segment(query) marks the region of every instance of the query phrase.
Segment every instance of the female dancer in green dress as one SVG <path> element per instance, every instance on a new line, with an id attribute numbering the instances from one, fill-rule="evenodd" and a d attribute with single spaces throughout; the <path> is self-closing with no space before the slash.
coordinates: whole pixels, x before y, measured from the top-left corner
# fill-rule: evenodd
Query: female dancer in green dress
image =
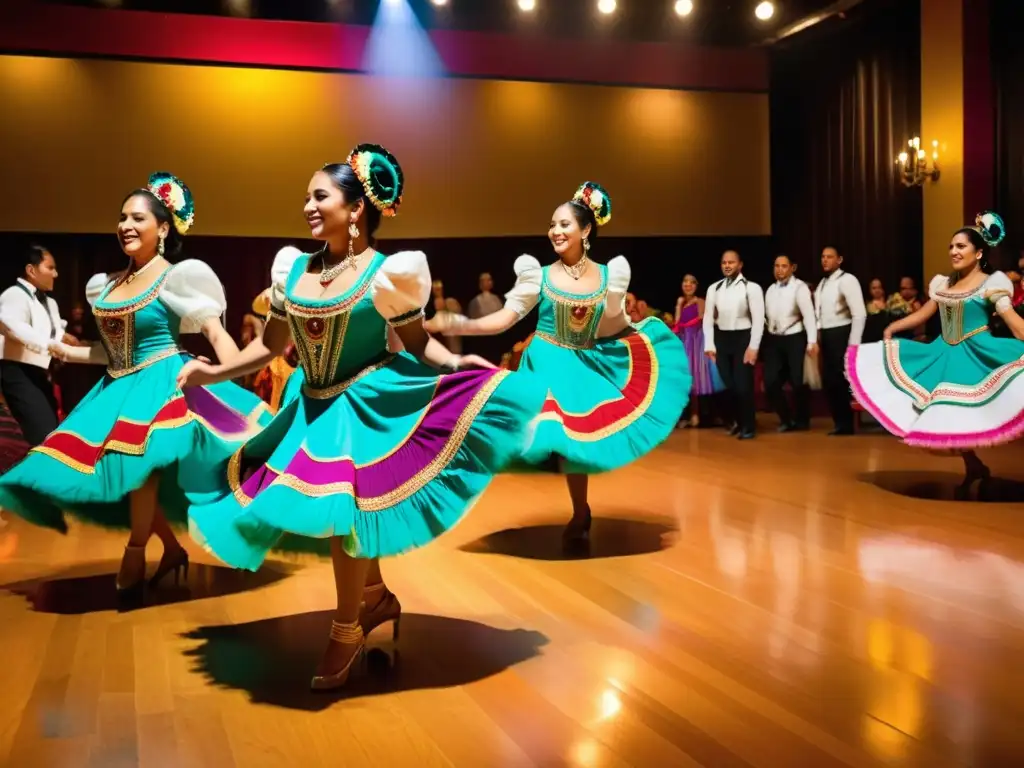
<path id="1" fill-rule="evenodd" d="M 929 289 L 929 300 L 918 310 L 885 328 L 884 341 L 850 348 L 847 354 L 847 374 L 857 401 L 891 433 L 903 439 L 907 444 L 962 456 L 967 474 L 957 493 L 965 496 L 974 482 L 988 480 L 990 472 L 975 453 L 975 449 L 1012 441 L 1024 434 L 1024 322 L 1011 305 L 1012 283 L 1003 272 L 991 272 L 987 253 L 1003 239 L 1005 231 L 1001 218 L 992 212 L 978 215 L 975 226 L 962 228 L 953 235 L 949 248 L 952 273 L 933 277 Z M 928 344 L 892 336 L 923 324 L 939 311 L 943 335 Z M 1015 338 L 996 338 L 989 326 L 993 308 Z"/>
<path id="2" fill-rule="evenodd" d="M 0 478 L 0 506 L 36 524 L 67 531 L 63 509 L 88 522 L 131 530 L 117 579 L 118 598 L 132 605 L 141 602 L 145 581 L 145 546 L 154 533 L 163 541 L 164 552 L 151 586 L 170 573 L 187 572 L 188 558 L 167 521 L 186 524 L 187 503 L 178 486 L 178 471 L 225 457 L 269 415 L 259 398 L 230 383 L 191 393 L 186 400 L 175 380 L 187 357 L 177 343 L 181 334 L 204 333 L 221 360 L 229 360 L 240 352 L 219 321 L 226 306 L 223 287 L 209 266 L 193 259 L 171 265 L 165 257 L 177 252 L 193 220 L 193 201 L 186 186 L 169 174 L 154 174 L 147 188 L 133 191 L 122 205 L 117 237 L 130 265 L 121 274 L 94 276 L 86 290 L 103 341 L 88 347 L 69 347 L 54 341 L 50 352 L 66 361 L 107 365 L 107 374 L 52 433 L 20 463 Z"/>
<path id="3" fill-rule="evenodd" d="M 396 215 L 405 182 L 397 160 L 381 147 L 360 144 L 343 164 L 329 164 L 311 177 L 304 209 L 313 237 L 326 243 L 321 251 L 306 256 L 288 248 L 279 253 L 272 268 L 272 310 L 262 337 L 244 349 L 234 364 L 214 366 L 194 360 L 179 375 L 183 387 L 228 380 L 265 367 L 294 337 L 300 360 L 274 421 L 201 484 L 209 485 L 204 503 L 196 503 L 189 512 L 192 537 L 231 567 L 257 569 L 271 549 L 302 551 L 329 549 L 333 562 L 338 603 L 326 653 L 311 683 L 315 690 L 343 686 L 370 630 L 392 620 L 396 638 L 401 605 L 383 583 L 377 559 L 425 545 L 458 522 L 494 475 L 522 451 L 530 414 L 539 407 L 544 394 L 479 358 L 455 356 L 425 333 L 422 320 L 432 283 L 424 254 L 410 251 L 385 257 L 371 246 L 382 216 Z"/>
<path id="4" fill-rule="evenodd" d="M 688 402 L 691 380 L 685 347 L 662 320 L 648 317 L 631 327 L 623 308 L 631 274 L 628 262 L 620 255 L 606 265 L 594 264 L 587 255 L 600 227 L 611 219 L 611 201 L 602 187 L 589 181 L 578 189 L 572 200 L 556 208 L 547 233 L 559 261 L 543 269 L 535 258 L 524 254 L 513 265 L 518 279 L 502 310 L 477 320 L 450 315 L 427 322 L 427 330 L 460 335 L 493 335 L 509 329 L 539 304 L 538 330 L 521 358 L 519 370 L 535 373 L 549 389 L 531 443 L 523 458 L 528 465 L 553 465 L 566 477 L 574 514 L 562 537 L 570 547 L 588 540 L 592 514 L 588 502 L 588 474 L 614 470 L 648 453 L 671 434 Z"/>

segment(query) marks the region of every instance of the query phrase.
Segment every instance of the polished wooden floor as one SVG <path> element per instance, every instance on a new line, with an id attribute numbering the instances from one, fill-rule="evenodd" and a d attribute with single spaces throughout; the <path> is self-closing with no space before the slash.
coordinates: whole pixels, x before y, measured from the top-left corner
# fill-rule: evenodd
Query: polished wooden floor
<path id="1" fill-rule="evenodd" d="M 305 687 L 325 642 L 334 590 L 327 564 L 274 561 L 256 575 L 228 571 L 191 546 L 194 564 L 187 587 L 160 589 L 147 608 L 123 615 L 113 610 L 113 576 L 124 537 L 80 527 L 63 537 L 12 522 L 0 532 L 0 764 L 15 766 L 461 766 L 871 766 L 1024 765 L 1024 453 L 1013 447 L 990 453 L 998 502 L 950 502 L 960 462 L 926 455 L 882 436 L 775 435 L 740 443 L 718 432 L 686 430 L 649 458 L 622 471 L 592 480 L 595 538 L 588 558 L 563 559 L 557 540 L 568 502 L 558 477 L 504 477 L 496 481 L 465 522 L 430 547 L 385 563 L 385 574 L 406 610 L 397 653 L 383 631 L 363 672 L 342 695 L 312 695 Z"/>

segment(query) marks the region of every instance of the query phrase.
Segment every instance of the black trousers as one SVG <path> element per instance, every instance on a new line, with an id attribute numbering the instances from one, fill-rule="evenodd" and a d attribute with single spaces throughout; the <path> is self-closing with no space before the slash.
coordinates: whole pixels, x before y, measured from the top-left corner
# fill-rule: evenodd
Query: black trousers
<path id="1" fill-rule="evenodd" d="M 52 384 L 45 369 L 32 365 L 4 360 L 0 362 L 0 388 L 7 403 L 12 415 L 19 425 L 26 442 L 33 447 L 38 445 L 58 426 L 57 405 Z"/>
<path id="2" fill-rule="evenodd" d="M 783 425 L 793 423 L 803 428 L 810 424 L 810 390 L 804 383 L 804 362 L 806 353 L 807 337 L 805 331 L 788 335 L 765 334 L 761 350 L 765 390 L 771 406 L 779 416 Z M 793 395 L 793 408 L 791 409 L 783 389 L 786 382 L 790 385 Z"/>
<path id="3" fill-rule="evenodd" d="M 820 346 L 822 362 L 822 384 L 827 398 L 830 411 L 836 430 L 853 431 L 853 413 L 851 405 L 852 396 L 845 370 L 845 360 L 851 326 L 846 325 L 835 328 L 822 329 L 820 333 Z"/>
<path id="4" fill-rule="evenodd" d="M 716 328 L 714 332 L 715 345 L 717 352 L 717 367 L 722 380 L 726 387 L 726 395 L 723 399 L 726 422 L 734 420 L 742 432 L 753 432 L 756 427 L 754 385 L 754 366 L 744 364 L 743 357 L 750 343 L 751 333 L 749 329 L 738 331 L 722 331 Z"/>

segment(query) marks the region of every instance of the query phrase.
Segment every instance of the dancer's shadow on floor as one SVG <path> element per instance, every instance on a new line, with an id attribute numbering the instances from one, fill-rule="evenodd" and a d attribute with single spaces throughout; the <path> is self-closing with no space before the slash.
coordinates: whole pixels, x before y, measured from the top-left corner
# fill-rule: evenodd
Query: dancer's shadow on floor
<path id="1" fill-rule="evenodd" d="M 0 585 L 0 589 L 26 598 L 36 612 L 75 615 L 119 609 L 115 583 L 119 563 L 114 561 L 83 564 L 57 574 L 4 585 Z M 289 564 L 276 562 L 266 565 L 255 573 L 218 566 L 194 563 L 190 566 L 188 578 L 175 585 L 170 575 L 158 586 L 147 590 L 142 608 L 194 600 L 220 597 L 264 587 L 286 578 L 295 568 Z"/>
<path id="2" fill-rule="evenodd" d="M 462 551 L 478 554 L 495 554 L 534 560 L 560 560 L 606 558 L 632 556 L 657 552 L 671 547 L 675 542 L 677 531 L 674 519 L 669 518 L 593 517 L 589 543 L 563 545 L 562 534 L 568 520 L 559 523 L 511 528 L 495 532 L 461 546 Z"/>
<path id="3" fill-rule="evenodd" d="M 540 633 L 522 629 L 502 630 L 469 620 L 411 613 L 402 615 L 400 644 L 392 646 L 389 631 L 383 627 L 371 636 L 364 668 L 355 668 L 346 686 L 335 692 L 316 692 L 309 690 L 309 682 L 323 654 L 330 629 L 333 611 L 321 611 L 231 625 L 201 627 L 183 636 L 202 643 L 186 654 L 195 658 L 195 669 L 216 685 L 247 692 L 252 702 L 314 712 L 325 709 L 337 701 L 400 691 L 445 688 L 464 685 L 488 678 L 538 655 L 548 639 Z"/>
<path id="4" fill-rule="evenodd" d="M 859 480 L 892 493 L 913 498 L 936 501 L 950 501 L 965 500 L 958 496 L 957 490 L 963 479 L 963 475 L 950 472 L 910 471 L 878 471 L 860 474 Z M 975 483 L 967 500 L 995 503 L 1017 503 L 1024 502 L 1024 482 L 1013 479 L 994 477 L 983 483 Z"/>

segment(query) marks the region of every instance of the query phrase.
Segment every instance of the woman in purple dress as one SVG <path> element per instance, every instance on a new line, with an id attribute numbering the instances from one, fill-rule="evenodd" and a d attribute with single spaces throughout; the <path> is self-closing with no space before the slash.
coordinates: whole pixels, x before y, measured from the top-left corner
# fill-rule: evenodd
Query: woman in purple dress
<path id="1" fill-rule="evenodd" d="M 698 282 L 693 275 L 687 274 L 682 281 L 682 294 L 677 301 L 673 330 L 683 342 L 686 350 L 692 375 L 692 383 L 689 410 L 689 419 L 680 422 L 681 426 L 695 428 L 699 426 L 700 418 L 699 397 L 716 394 L 724 389 L 724 385 L 718 373 L 717 368 L 704 354 L 704 337 L 702 327 L 705 303 L 704 299 L 697 297 Z"/>

